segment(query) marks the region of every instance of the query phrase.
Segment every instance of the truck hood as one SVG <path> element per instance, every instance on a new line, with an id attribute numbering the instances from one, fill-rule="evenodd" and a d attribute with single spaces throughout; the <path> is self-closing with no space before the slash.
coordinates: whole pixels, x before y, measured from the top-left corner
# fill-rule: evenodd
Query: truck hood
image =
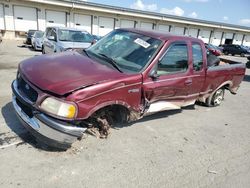
<path id="1" fill-rule="evenodd" d="M 66 52 L 49 55 L 43 55 L 34 57 L 26 60 L 20 63 L 19 70 L 20 74 L 25 78 L 40 89 L 54 93 L 58 95 L 64 95 L 70 92 L 86 87 L 111 80 L 118 79 L 126 76 L 126 74 L 121 73 L 116 70 L 109 67 L 101 64 L 91 59 L 76 52 Z"/>

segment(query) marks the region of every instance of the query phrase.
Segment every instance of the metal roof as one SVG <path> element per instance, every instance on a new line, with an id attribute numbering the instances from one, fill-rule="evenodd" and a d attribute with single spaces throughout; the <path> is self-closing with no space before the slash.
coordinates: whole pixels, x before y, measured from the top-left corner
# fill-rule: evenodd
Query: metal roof
<path id="1" fill-rule="evenodd" d="M 80 4 L 90 6 L 101 8 L 105 8 L 114 10 L 126 12 L 137 13 L 153 16 L 163 17 L 166 18 L 175 19 L 183 21 L 188 21 L 195 22 L 203 24 L 210 24 L 215 25 L 219 27 L 231 27 L 237 29 L 235 30 L 240 29 L 249 30 L 250 32 L 250 27 L 243 26 L 218 22 L 204 20 L 191 18 L 179 16 L 172 15 L 146 11 L 138 10 L 129 8 L 125 8 L 116 6 L 108 5 L 101 4 L 78 0 L 63 0 L 61 1 L 67 2 Z"/>

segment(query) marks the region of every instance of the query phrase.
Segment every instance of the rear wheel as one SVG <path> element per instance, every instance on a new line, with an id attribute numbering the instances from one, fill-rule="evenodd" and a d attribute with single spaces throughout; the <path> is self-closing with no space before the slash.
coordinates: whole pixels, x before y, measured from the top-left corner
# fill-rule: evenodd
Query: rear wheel
<path id="1" fill-rule="evenodd" d="M 243 53 L 240 54 L 241 57 L 245 57 L 245 54 Z"/>
<path id="2" fill-rule="evenodd" d="M 215 106 L 219 106 L 222 102 L 224 99 L 225 89 L 223 88 L 221 88 L 217 90 L 214 94 L 207 98 L 206 103 L 206 105 L 210 107 Z"/>

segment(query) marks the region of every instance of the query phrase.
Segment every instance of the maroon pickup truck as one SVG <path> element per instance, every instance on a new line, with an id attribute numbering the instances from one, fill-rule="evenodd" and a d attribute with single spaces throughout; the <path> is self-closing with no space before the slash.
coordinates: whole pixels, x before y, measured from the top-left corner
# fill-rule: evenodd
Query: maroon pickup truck
<path id="1" fill-rule="evenodd" d="M 228 90 L 235 95 L 245 73 L 245 64 L 228 61 L 213 63 L 207 61 L 207 52 L 203 42 L 198 39 L 181 36 L 175 36 L 164 33 L 134 29 L 116 29 L 81 54 L 74 52 L 67 52 L 50 55 L 42 55 L 23 61 L 19 66 L 16 80 L 12 82 L 13 98 L 13 105 L 18 116 L 28 130 L 38 139 L 51 146 L 63 149 L 69 148 L 75 140 L 81 137 L 86 129 L 94 127 L 99 131 L 101 136 L 108 136 L 109 127 L 118 123 L 123 123 L 136 120 L 148 114 L 171 109 L 175 109 L 194 104 L 196 100 L 202 102 L 209 106 L 219 106 L 224 97 L 224 91 Z"/>

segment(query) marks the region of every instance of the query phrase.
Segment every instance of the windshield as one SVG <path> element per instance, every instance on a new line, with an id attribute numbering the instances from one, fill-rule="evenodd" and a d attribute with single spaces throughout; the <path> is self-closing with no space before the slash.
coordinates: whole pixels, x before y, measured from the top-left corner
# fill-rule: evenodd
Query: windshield
<path id="1" fill-rule="evenodd" d="M 91 43 L 93 40 L 93 38 L 89 33 L 81 31 L 73 30 L 64 30 L 60 29 L 59 32 L 59 40 L 61 41 L 78 42 L 82 42 Z"/>
<path id="2" fill-rule="evenodd" d="M 36 38 L 42 38 L 44 34 L 44 32 L 36 32 L 35 35 Z"/>
<path id="3" fill-rule="evenodd" d="M 119 68 L 123 72 L 130 73 L 134 73 L 139 72 L 146 66 L 156 53 L 161 45 L 162 41 L 157 39 L 151 38 L 151 37 L 127 31 L 119 30 L 115 30 L 99 41 L 86 51 L 91 53 L 88 54 L 95 56 L 97 58 L 102 60 L 104 55 L 105 56 L 112 60 Z"/>

